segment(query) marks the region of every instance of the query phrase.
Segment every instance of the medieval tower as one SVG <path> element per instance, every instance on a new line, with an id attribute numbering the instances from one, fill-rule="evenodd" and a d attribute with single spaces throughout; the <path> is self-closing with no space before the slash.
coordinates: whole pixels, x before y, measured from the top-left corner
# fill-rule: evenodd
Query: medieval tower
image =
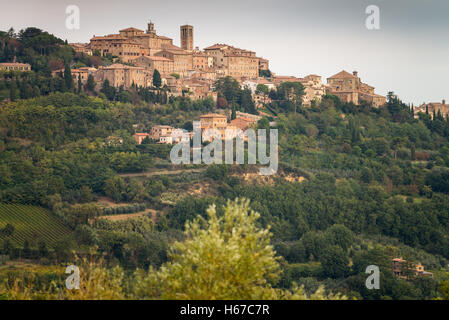
<path id="1" fill-rule="evenodd" d="M 192 51 L 193 49 L 193 26 L 188 25 L 184 25 L 180 27 L 181 35 L 181 45 L 182 49 L 189 51 Z"/>
<path id="2" fill-rule="evenodd" d="M 155 35 L 156 34 L 156 30 L 154 28 L 154 23 L 151 22 L 151 20 L 148 24 L 147 30 L 146 32 L 147 34 L 151 34 Z"/>

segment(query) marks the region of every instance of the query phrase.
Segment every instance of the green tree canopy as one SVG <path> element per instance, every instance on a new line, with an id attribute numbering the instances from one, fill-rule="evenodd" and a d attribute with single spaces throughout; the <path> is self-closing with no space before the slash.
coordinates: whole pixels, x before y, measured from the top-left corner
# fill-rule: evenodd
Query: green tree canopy
<path id="1" fill-rule="evenodd" d="M 167 299 L 307 299 L 302 289 L 295 288 L 291 291 L 272 288 L 281 274 L 280 264 L 270 243 L 271 234 L 268 229 L 257 227 L 257 221 L 260 214 L 249 209 L 249 200 L 228 201 L 222 216 L 218 216 L 215 204 L 207 210 L 208 217 L 207 221 L 200 217 L 191 222 L 186 224 L 185 235 L 187 239 L 183 242 L 176 242 L 172 247 L 169 253 L 171 261 L 162 266 L 159 271 L 150 270 L 148 274 L 140 274 L 137 278 L 136 295 L 140 297 L 149 297 Z M 322 293 L 318 293 L 315 298 L 325 298 Z"/>

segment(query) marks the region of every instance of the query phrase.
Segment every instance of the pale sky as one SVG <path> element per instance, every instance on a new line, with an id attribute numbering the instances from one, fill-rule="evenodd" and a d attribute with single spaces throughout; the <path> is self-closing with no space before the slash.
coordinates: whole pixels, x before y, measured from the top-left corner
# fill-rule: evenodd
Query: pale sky
<path id="1" fill-rule="evenodd" d="M 18 30 L 31 26 L 43 29 L 71 42 L 88 42 L 92 36 L 116 33 L 121 29 L 132 26 L 144 30 L 149 19 L 154 22 L 157 33 L 173 38 L 174 44 L 180 45 L 179 26 L 186 23 L 194 25 L 194 45 L 202 48 L 217 43 L 225 43 L 254 51 L 259 55 L 270 60 L 270 69 L 277 74 L 302 77 L 311 73 L 321 75 L 323 80 L 344 69 L 349 72 L 357 70 L 362 81 L 376 87 L 376 93 L 384 95 L 389 91 L 395 91 L 403 101 L 418 104 L 449 99 L 449 0 L 315 0 L 311 1 L 295 0 L 229 0 L 225 1 L 205 0 L 119 0 L 1 0 L 0 21 L 0 30 L 7 30 L 11 26 Z M 368 30 L 365 26 L 366 15 L 365 10 L 368 5 L 377 5 L 380 9 L 380 30 Z M 80 30 L 70 30 L 65 27 L 66 16 L 65 10 L 68 5 L 77 5 L 80 9 Z"/>

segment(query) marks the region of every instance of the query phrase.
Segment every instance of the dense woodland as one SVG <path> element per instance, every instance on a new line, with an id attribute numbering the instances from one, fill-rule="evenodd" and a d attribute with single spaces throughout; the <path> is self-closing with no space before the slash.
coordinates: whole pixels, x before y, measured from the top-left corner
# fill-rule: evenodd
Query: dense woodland
<path id="1" fill-rule="evenodd" d="M 300 104 L 303 88 L 288 83 L 268 93 L 273 102 L 265 106 L 265 111 L 273 116 L 259 121 L 258 128 L 268 128 L 273 119 L 279 132 L 280 173 L 264 181 L 244 179 L 245 174 L 257 173 L 256 166 L 173 166 L 169 161 L 170 147 L 149 141 L 137 146 L 132 136 L 135 131 L 148 132 L 153 125 L 166 124 L 188 129 L 201 113 L 224 109 L 234 114 L 236 109 L 257 114 L 249 91 L 237 87 L 234 79 L 226 78 L 217 83 L 218 101 L 206 100 L 192 101 L 188 96 L 156 102 L 135 88 L 126 99 L 109 96 L 69 87 L 64 77 L 50 78 L 48 67 L 52 59 L 61 59 L 64 65 L 80 61 L 63 41 L 45 33 L 27 29 L 24 33 L 0 33 L 0 61 L 9 61 L 15 56 L 23 62 L 31 63 L 35 72 L 30 74 L 3 74 L 0 78 L 0 93 L 5 94 L 0 106 L 0 203 L 27 204 L 47 208 L 74 232 L 70 236 L 62 238 L 53 246 L 38 239 L 27 239 L 22 245 L 9 240 L 16 227 L 8 224 L 1 231 L 0 252 L 12 259 L 27 259 L 47 270 L 26 276 L 22 272 L 0 271 L 0 278 L 6 288 L 19 279 L 24 279 L 22 285 L 34 284 L 40 290 L 63 275 L 52 268 L 95 250 L 95 257 L 102 256 L 102 266 L 94 270 L 111 281 L 111 298 L 144 297 L 172 298 L 174 293 L 188 289 L 177 287 L 161 266 L 168 266 L 172 277 L 179 276 L 177 266 L 194 262 L 172 252 L 174 246 L 186 254 L 217 233 L 214 215 L 223 218 L 252 209 L 261 215 L 251 220 L 252 232 L 269 228 L 272 237 L 262 239 L 273 246 L 272 264 L 260 265 L 260 276 L 276 291 L 256 290 L 237 297 L 233 292 L 216 293 L 225 298 L 298 298 L 313 294 L 323 286 L 326 294 L 339 294 L 356 299 L 422 299 L 447 298 L 446 274 L 449 261 L 449 120 L 438 114 L 422 114 L 415 120 L 411 108 L 390 92 L 386 106 L 376 109 L 367 104 L 358 106 L 343 103 L 335 96 L 324 96 L 321 102 L 305 108 Z M 402 257 L 413 263 L 420 262 L 434 274 L 434 278 L 410 276 L 407 280 L 395 278 L 391 270 L 391 258 Z M 365 268 L 373 263 L 381 268 L 381 290 L 367 290 Z M 137 213 L 148 209 L 155 210 L 155 215 L 117 221 L 99 219 L 105 215 Z M 126 291 L 127 277 L 138 277 L 140 285 Z M 160 271 L 160 278 L 138 273 L 149 268 Z M 208 237 L 196 229 L 209 218 Z M 110 207 L 99 206 L 99 199 L 106 198 L 118 205 Z M 227 200 L 249 199 L 249 204 L 230 205 Z M 190 292 L 184 298 L 205 297 L 203 292 Z M 190 193 L 192 184 L 201 186 L 204 192 Z M 172 176 L 162 172 L 180 169 L 186 172 Z M 44 86 L 58 88 L 52 81 L 62 82 L 60 89 L 43 90 Z M 114 278 L 115 267 L 125 273 L 122 278 Z M 22 94 L 22 86 L 31 88 L 32 95 Z M 153 175 L 128 175 L 150 171 Z M 230 241 L 224 227 L 222 237 Z M 210 207 L 213 203 L 217 207 L 212 215 Z M 189 223 L 199 217 L 198 226 Z M 0 290 L 1 297 L 13 297 Z M 10 96 L 11 85 L 17 92 Z M 223 265 L 230 263 L 224 255 Z"/>

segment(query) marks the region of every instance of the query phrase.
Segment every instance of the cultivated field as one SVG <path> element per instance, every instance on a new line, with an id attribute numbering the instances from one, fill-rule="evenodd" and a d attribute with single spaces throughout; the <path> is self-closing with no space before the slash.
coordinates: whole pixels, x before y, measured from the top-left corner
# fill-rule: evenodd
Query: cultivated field
<path id="1" fill-rule="evenodd" d="M 59 240 L 71 234 L 71 229 L 65 225 L 63 223 L 59 218 L 51 214 L 51 212 L 43 208 L 35 206 L 15 204 L 0 204 L 0 239 L 8 238 L 9 239 L 18 245 L 22 245 L 26 239 L 32 242 L 37 242 L 41 240 L 45 241 L 47 245 L 52 246 Z M 14 225 L 14 231 L 12 235 L 6 236 L 1 230 L 8 224 Z"/>

